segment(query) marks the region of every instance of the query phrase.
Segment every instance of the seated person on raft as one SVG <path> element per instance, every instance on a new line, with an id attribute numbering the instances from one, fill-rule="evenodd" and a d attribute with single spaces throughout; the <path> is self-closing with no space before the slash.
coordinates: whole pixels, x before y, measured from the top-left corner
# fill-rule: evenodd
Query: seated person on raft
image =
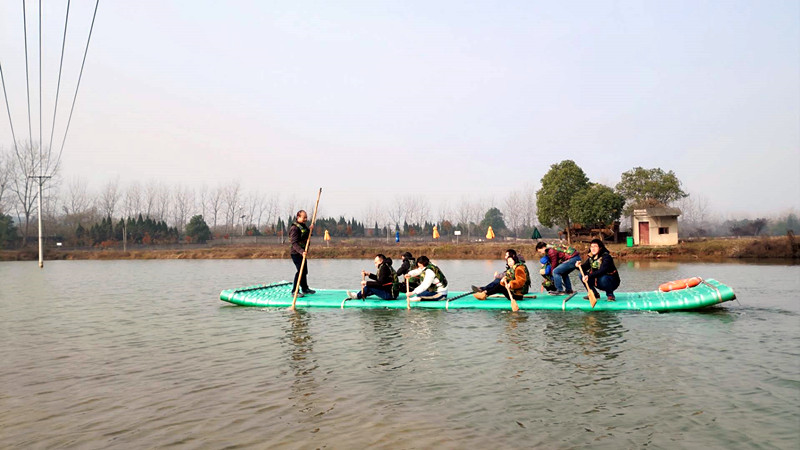
<path id="1" fill-rule="evenodd" d="M 583 280 L 593 292 L 596 299 L 600 297 L 597 289 L 605 291 L 608 301 L 615 301 L 614 291 L 619 287 L 621 280 L 613 259 L 601 240 L 597 239 L 592 239 L 590 246 L 589 258 L 585 262 L 577 261 L 576 267 L 580 266 L 584 272 Z M 589 299 L 586 295 L 585 299 Z"/>
<path id="2" fill-rule="evenodd" d="M 377 254 L 374 259 L 374 263 L 377 269 L 376 275 L 362 270 L 362 278 L 367 276 L 370 280 L 361 280 L 362 287 L 361 291 L 354 293 L 350 291 L 346 291 L 349 299 L 362 299 L 371 295 L 375 295 L 384 300 L 392 300 L 397 299 L 399 292 L 399 285 L 396 274 L 391 265 L 392 261 L 382 254 Z"/>
<path id="3" fill-rule="evenodd" d="M 480 287 L 473 285 L 471 287 L 472 292 L 475 293 L 483 291 L 487 291 L 492 289 L 499 285 L 501 280 L 504 278 L 506 270 L 507 272 L 509 268 L 507 261 L 510 254 L 516 254 L 516 251 L 512 249 L 508 249 L 504 254 L 503 260 L 506 261 L 506 266 L 503 272 L 495 272 L 493 281 L 488 284 L 484 286 Z M 524 259 L 521 255 L 517 255 L 520 260 L 524 263 Z"/>
<path id="4" fill-rule="evenodd" d="M 416 277 L 422 277 L 420 285 L 406 295 L 410 296 L 410 301 L 433 300 L 441 300 L 446 298 L 448 293 L 446 277 L 438 267 L 431 263 L 427 256 L 421 256 L 416 260 L 417 268 L 405 275 L 406 280 Z"/>
<path id="5" fill-rule="evenodd" d="M 541 265 L 540 272 L 542 276 L 543 280 L 541 284 L 543 289 L 548 291 L 548 292 L 556 290 L 554 281 L 552 273 L 552 269 L 549 258 L 550 257 L 544 256 L 540 260 Z"/>
<path id="6" fill-rule="evenodd" d="M 402 263 L 400 267 L 396 273 L 399 279 L 403 280 L 405 275 L 412 269 L 417 267 L 416 261 L 410 252 L 404 252 L 401 256 Z M 415 289 L 419 285 L 420 281 L 419 277 L 414 277 L 409 280 L 409 289 Z"/>
<path id="7" fill-rule="evenodd" d="M 496 284 L 488 290 L 476 292 L 473 296 L 480 300 L 484 300 L 489 296 L 495 294 L 501 294 L 510 300 L 509 289 L 515 300 L 522 300 L 529 289 L 530 285 L 530 277 L 526 265 L 520 261 L 519 257 L 514 250 L 508 250 L 506 254 L 507 256 L 506 260 L 508 267 L 503 278 Z"/>

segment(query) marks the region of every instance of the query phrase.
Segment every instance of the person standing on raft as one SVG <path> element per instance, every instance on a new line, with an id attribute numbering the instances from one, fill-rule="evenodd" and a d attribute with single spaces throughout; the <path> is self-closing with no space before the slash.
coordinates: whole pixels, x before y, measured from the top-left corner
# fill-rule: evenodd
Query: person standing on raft
<path id="1" fill-rule="evenodd" d="M 580 266 L 584 273 L 583 280 L 593 292 L 596 298 L 600 297 L 597 289 L 605 291 L 608 301 L 615 301 L 614 291 L 619 287 L 621 281 L 617 269 L 609 252 L 600 239 L 593 239 L 590 244 L 590 249 L 589 258 L 584 262 L 579 261 L 575 263 L 576 268 Z M 589 298 L 587 294 L 585 299 Z"/>
<path id="2" fill-rule="evenodd" d="M 294 277 L 293 291 L 296 290 L 299 282 L 302 292 L 298 292 L 298 297 L 302 297 L 307 294 L 313 294 L 317 292 L 309 288 L 307 279 L 308 271 L 308 264 L 307 259 L 301 275 L 300 271 L 303 259 L 306 254 L 305 249 L 312 230 L 306 224 L 308 218 L 307 214 L 303 209 L 296 213 L 296 218 L 289 231 L 289 236 L 291 244 L 290 256 L 295 266 L 297 271 Z"/>
<path id="3" fill-rule="evenodd" d="M 377 254 L 374 259 L 374 263 L 377 269 L 376 275 L 362 270 L 362 277 L 366 277 L 370 279 L 362 281 L 362 290 L 356 293 L 346 290 L 348 299 L 360 299 L 375 295 L 384 300 L 392 300 L 397 299 L 399 292 L 399 284 L 397 280 L 397 276 L 391 265 L 391 260 L 382 254 Z"/>
<path id="4" fill-rule="evenodd" d="M 501 294 L 510 300 L 509 289 L 515 300 L 523 300 L 524 294 L 528 293 L 531 282 L 529 272 L 526 266 L 514 250 L 509 249 L 506 253 L 506 261 L 508 267 L 502 279 L 497 283 L 490 283 L 485 291 L 480 291 L 473 294 L 476 299 L 483 300 L 494 294 Z"/>
<path id="5" fill-rule="evenodd" d="M 411 295 L 410 301 L 433 300 L 441 300 L 447 297 L 448 292 L 447 287 L 447 280 L 442 271 L 436 266 L 432 264 L 427 256 L 420 256 L 416 261 L 418 267 L 405 275 L 406 280 L 416 277 L 422 277 L 420 284 L 412 291 L 406 295 Z"/>

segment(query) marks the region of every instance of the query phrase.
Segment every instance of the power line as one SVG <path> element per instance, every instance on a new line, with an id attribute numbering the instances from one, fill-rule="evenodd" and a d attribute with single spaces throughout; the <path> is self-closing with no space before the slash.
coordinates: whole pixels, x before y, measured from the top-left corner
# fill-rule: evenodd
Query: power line
<path id="1" fill-rule="evenodd" d="M 26 82 L 27 102 L 28 112 L 29 134 L 29 140 L 32 145 L 32 125 L 30 107 L 30 97 L 29 76 L 29 72 L 27 36 L 27 30 L 26 7 L 25 0 L 22 0 L 23 12 L 24 41 L 25 45 L 25 54 Z"/>
<path id="2" fill-rule="evenodd" d="M 39 42 L 39 115 L 39 136 L 40 176 L 41 178 L 43 175 L 43 166 L 42 153 L 43 149 L 42 134 L 42 65 L 42 15 L 41 0 L 39 0 L 38 9 L 39 28 L 38 32 Z"/>
<path id="3" fill-rule="evenodd" d="M 60 88 L 61 74 L 62 76 L 63 61 L 65 49 L 65 43 L 67 32 L 70 4 L 71 0 L 68 0 L 67 5 L 65 23 L 63 36 L 62 43 L 62 47 L 59 70 L 57 87 L 53 117 L 53 124 L 51 130 L 50 142 L 48 148 L 52 150 L 52 145 L 54 132 L 56 121 L 57 108 L 58 104 Z"/>
<path id="4" fill-rule="evenodd" d="M 88 36 L 82 63 L 72 105 L 70 111 L 69 117 L 61 147 L 54 168 L 58 167 L 65 143 L 76 101 L 78 92 L 80 85 L 90 42 L 97 12 L 99 4 L 99 0 L 96 0 L 96 5 L 94 11 L 89 33 Z"/>
<path id="5" fill-rule="evenodd" d="M 0 62 L 0 81 L 2 82 L 2 86 L 9 119 L 9 123 L 11 128 L 12 138 L 14 142 L 15 152 L 19 155 L 13 124 L 12 117 L 10 111 L 10 107 L 8 98 L 3 74 L 2 69 L 2 65 Z"/>

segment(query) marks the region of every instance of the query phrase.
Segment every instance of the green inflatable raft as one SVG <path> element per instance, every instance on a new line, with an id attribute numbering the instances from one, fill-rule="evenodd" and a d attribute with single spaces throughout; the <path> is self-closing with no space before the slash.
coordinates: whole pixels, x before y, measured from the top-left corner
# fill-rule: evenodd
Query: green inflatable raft
<path id="1" fill-rule="evenodd" d="M 593 309 L 589 301 L 583 298 L 584 292 L 574 294 L 554 296 L 544 293 L 528 294 L 524 300 L 517 301 L 520 310 L 550 310 L 621 311 L 630 310 L 663 311 L 691 310 L 706 307 L 735 299 L 735 294 L 731 288 L 713 279 L 708 279 L 693 287 L 665 292 L 657 291 L 637 292 L 616 292 L 616 301 L 610 302 L 602 294 Z M 242 306 L 269 307 L 287 308 L 292 304 L 292 283 L 284 281 L 266 285 L 258 285 L 222 291 L 219 298 L 223 301 Z M 397 300 L 382 300 L 372 296 L 364 300 L 346 300 L 346 291 L 318 289 L 315 294 L 305 296 L 296 300 L 296 308 L 334 308 L 401 309 L 407 308 L 406 295 L 402 292 Z M 510 301 L 502 297 L 491 297 L 482 301 L 475 299 L 470 292 L 451 292 L 447 300 L 410 302 L 410 308 L 439 309 L 482 309 L 511 310 Z"/>

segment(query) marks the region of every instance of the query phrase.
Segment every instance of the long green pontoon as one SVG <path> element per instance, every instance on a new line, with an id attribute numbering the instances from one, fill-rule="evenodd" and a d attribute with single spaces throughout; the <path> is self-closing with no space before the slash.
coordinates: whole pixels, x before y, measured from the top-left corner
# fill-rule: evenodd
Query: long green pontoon
<path id="1" fill-rule="evenodd" d="M 608 302 L 603 294 L 593 309 L 584 297 L 584 292 L 568 295 L 552 296 L 545 293 L 528 294 L 525 299 L 517 302 L 521 310 L 558 310 L 613 311 L 632 310 L 665 311 L 688 310 L 701 308 L 736 299 L 732 288 L 710 278 L 693 287 L 669 292 L 654 291 L 638 292 L 616 292 L 616 301 Z M 221 291 L 220 300 L 243 306 L 268 307 L 289 307 L 292 303 L 292 283 L 284 281 L 267 285 L 259 285 Z M 318 289 L 316 293 L 297 299 L 296 308 L 310 308 L 314 307 L 329 308 L 406 309 L 407 305 L 405 294 L 401 293 L 399 299 L 387 301 L 371 297 L 364 300 L 344 300 L 347 296 L 345 290 L 332 290 Z M 482 301 L 475 299 L 470 293 L 460 292 L 450 292 L 448 300 L 411 302 L 410 308 L 441 309 L 491 309 L 510 310 L 510 302 L 502 297 L 492 298 Z"/>

